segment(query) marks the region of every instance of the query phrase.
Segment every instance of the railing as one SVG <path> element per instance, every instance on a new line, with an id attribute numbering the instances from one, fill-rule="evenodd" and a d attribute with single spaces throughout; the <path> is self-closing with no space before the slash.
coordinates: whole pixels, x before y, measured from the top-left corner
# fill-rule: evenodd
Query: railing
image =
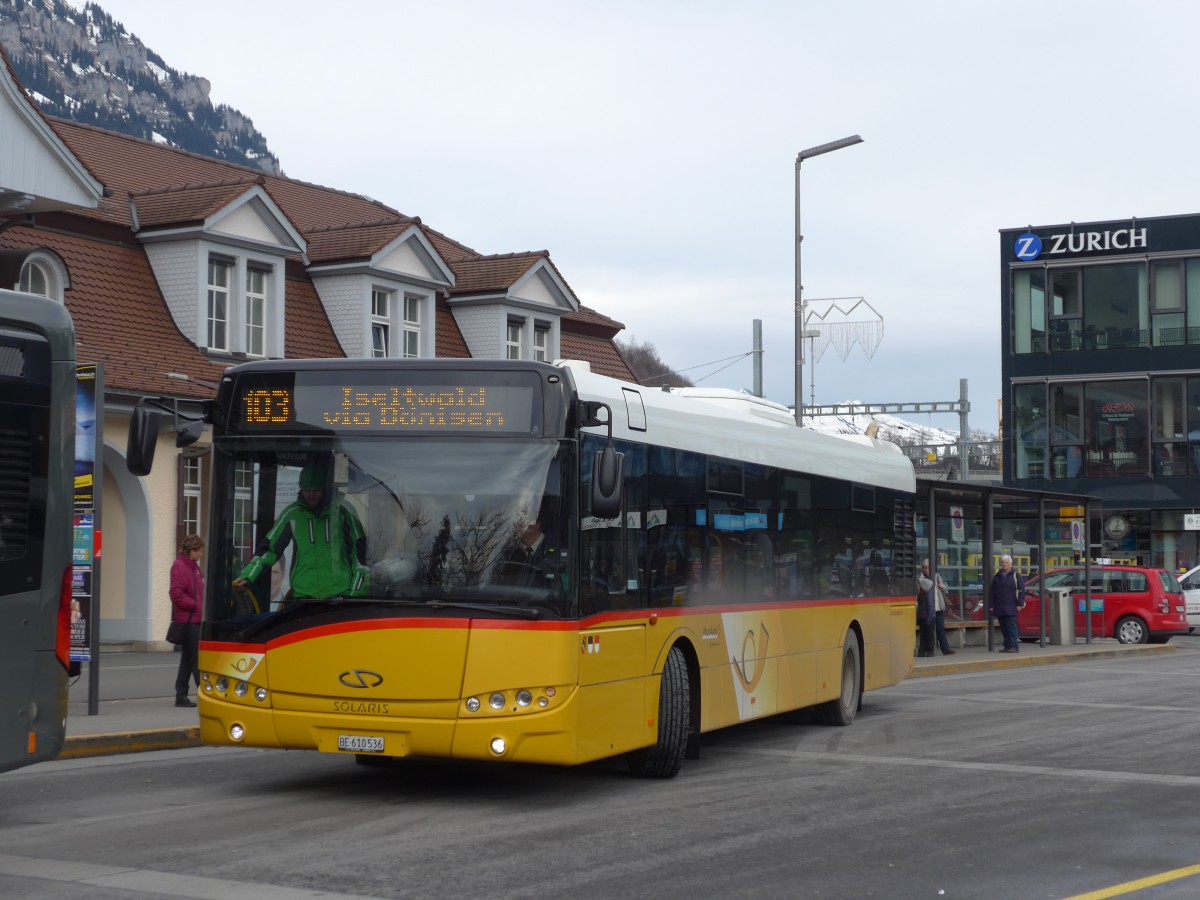
<path id="1" fill-rule="evenodd" d="M 960 443 L 944 443 L 940 444 L 918 444 L 901 446 L 902 451 L 909 457 L 918 475 L 933 477 L 941 475 L 957 478 L 960 468 Z M 1000 440 L 966 441 L 967 460 L 969 477 L 990 480 L 1000 476 L 1002 445 Z"/>
<path id="2" fill-rule="evenodd" d="M 1153 328 L 1153 335 L 1150 330 L 1134 328 L 1107 329 L 1100 331 L 1081 331 L 1078 327 L 1053 324 L 1049 332 L 1035 332 L 1029 335 L 1029 349 L 1023 353 L 1068 352 L 1116 349 L 1135 349 L 1151 347 L 1175 347 L 1200 345 L 1200 327 L 1167 326 Z"/>

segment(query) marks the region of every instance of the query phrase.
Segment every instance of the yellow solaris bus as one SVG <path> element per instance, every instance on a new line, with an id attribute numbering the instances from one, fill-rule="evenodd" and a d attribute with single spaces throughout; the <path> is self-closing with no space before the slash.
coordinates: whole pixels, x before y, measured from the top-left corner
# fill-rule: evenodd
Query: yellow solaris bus
<path id="1" fill-rule="evenodd" d="M 208 589 L 200 649 L 201 736 L 207 743 L 324 750 L 370 760 L 414 755 L 571 765 L 627 753 L 635 774 L 673 777 L 704 732 L 784 711 L 816 706 L 823 720 L 844 726 L 854 720 L 864 691 L 898 683 L 912 670 L 914 645 L 914 473 L 896 447 L 864 437 L 835 437 L 797 428 L 787 408 L 732 391 L 658 390 L 594 375 L 585 364 L 471 360 L 311 360 L 249 363 L 227 370 L 205 417 L 213 426 L 213 477 Z"/>

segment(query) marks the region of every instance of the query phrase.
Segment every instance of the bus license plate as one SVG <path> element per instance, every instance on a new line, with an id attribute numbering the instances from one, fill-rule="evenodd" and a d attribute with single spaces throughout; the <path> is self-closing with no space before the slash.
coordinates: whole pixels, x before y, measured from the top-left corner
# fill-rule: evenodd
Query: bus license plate
<path id="1" fill-rule="evenodd" d="M 338 735 L 338 750 L 362 753 L 383 753 L 385 746 L 384 737 L 374 736 L 344 735 Z"/>

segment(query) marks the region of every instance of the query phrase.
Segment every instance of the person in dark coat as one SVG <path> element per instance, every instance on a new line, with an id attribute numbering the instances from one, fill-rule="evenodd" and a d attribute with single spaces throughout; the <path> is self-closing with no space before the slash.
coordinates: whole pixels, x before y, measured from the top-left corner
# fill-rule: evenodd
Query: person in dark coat
<path id="1" fill-rule="evenodd" d="M 175 685 L 176 707 L 193 707 L 197 704 L 188 698 L 188 682 L 190 677 L 199 686 L 198 647 L 204 589 L 203 578 L 199 565 L 199 560 L 203 554 L 204 542 L 198 535 L 192 534 L 185 537 L 181 543 L 179 555 L 171 567 L 169 592 L 172 605 L 172 622 L 183 624 L 182 650 Z"/>
<path id="2" fill-rule="evenodd" d="M 923 564 L 921 574 L 918 578 L 917 603 L 916 617 L 919 639 L 917 657 L 933 657 L 935 644 L 935 594 L 933 582 L 929 578 L 928 560 Z"/>
<path id="3" fill-rule="evenodd" d="M 991 585 L 990 598 L 992 613 L 998 621 L 1003 638 L 1003 647 L 999 652 L 1012 653 L 1019 653 L 1019 643 L 1017 617 L 1020 609 L 1024 607 L 1024 592 L 1026 580 L 1013 569 L 1012 557 L 1007 554 L 1001 556 L 999 569 L 994 576 Z"/>
<path id="4" fill-rule="evenodd" d="M 922 564 L 918 582 L 919 592 L 924 592 L 933 598 L 931 623 L 935 630 L 937 643 L 943 655 L 954 655 L 955 651 L 950 647 L 945 627 L 946 597 L 946 585 L 939 572 L 936 577 L 936 585 L 931 573 L 931 562 L 927 558 Z M 933 639 L 929 638 L 928 652 L 920 655 L 933 656 Z"/>

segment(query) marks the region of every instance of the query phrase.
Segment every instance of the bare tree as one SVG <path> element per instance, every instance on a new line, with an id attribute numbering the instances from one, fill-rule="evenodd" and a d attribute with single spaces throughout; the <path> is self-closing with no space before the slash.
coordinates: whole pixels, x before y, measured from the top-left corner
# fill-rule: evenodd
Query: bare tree
<path id="1" fill-rule="evenodd" d="M 693 386 L 693 382 L 669 367 L 661 358 L 655 346 L 648 341 L 639 341 L 632 337 L 627 340 L 616 339 L 617 346 L 640 384 L 654 386 L 688 387 Z"/>

